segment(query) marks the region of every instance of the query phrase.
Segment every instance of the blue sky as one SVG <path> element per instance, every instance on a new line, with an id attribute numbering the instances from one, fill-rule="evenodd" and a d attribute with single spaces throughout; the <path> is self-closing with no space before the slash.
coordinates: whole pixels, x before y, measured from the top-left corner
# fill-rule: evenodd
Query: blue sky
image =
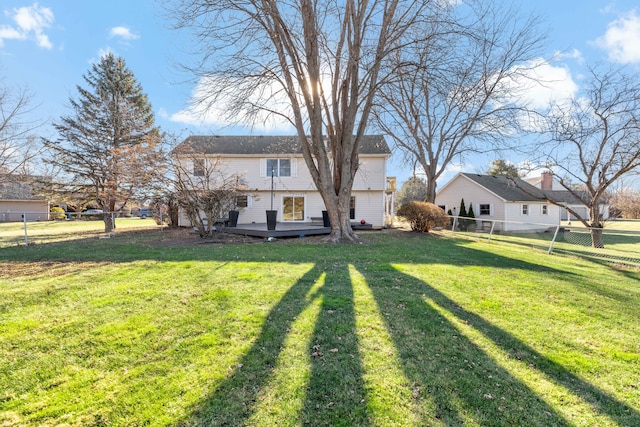
<path id="1" fill-rule="evenodd" d="M 204 121 L 189 112 L 189 100 L 199 86 L 191 77 L 178 71 L 174 64 L 188 59 L 185 53 L 189 38 L 171 29 L 170 23 L 154 0 L 41 0 L 37 2 L 26 0 L 3 0 L 0 4 L 0 75 L 4 85 L 26 87 L 33 93 L 33 104 L 37 105 L 36 118 L 43 120 L 55 120 L 68 113 L 69 97 L 77 97 L 76 85 L 86 86 L 82 77 L 104 52 L 111 51 L 123 57 L 147 93 L 155 111 L 157 122 L 163 129 L 184 135 L 201 134 L 249 133 L 249 130 L 225 127 L 213 111 Z M 523 10 L 540 14 L 549 30 L 549 40 L 545 54 L 539 61 L 547 61 L 559 52 L 563 53 L 557 61 L 547 63 L 540 69 L 557 83 L 550 90 L 532 92 L 531 97 L 544 102 L 550 98 L 578 90 L 585 63 L 608 61 L 627 64 L 640 70 L 640 5 L 635 1 L 558 0 L 514 1 Z M 487 169 L 487 158 L 461 165 L 452 165 L 450 173 L 443 177 L 445 181 L 459 170 L 482 172 Z M 396 175 L 401 183 L 411 175 L 411 170 L 402 166 L 399 155 L 389 162 L 389 175 Z M 253 133 L 291 134 L 293 130 L 275 126 L 268 129 L 256 129 Z M 47 133 L 52 131 L 45 127 L 41 131 Z M 516 162 L 520 159 L 506 159 Z"/>

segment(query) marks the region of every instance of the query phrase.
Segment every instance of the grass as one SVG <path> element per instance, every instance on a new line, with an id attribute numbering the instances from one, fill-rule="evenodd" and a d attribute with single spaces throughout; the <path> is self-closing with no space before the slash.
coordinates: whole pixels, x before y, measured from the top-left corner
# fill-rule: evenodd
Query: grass
<path id="1" fill-rule="evenodd" d="M 583 426 L 640 426 L 640 274 L 631 270 L 619 270 L 587 260 L 555 255 L 525 247 L 447 237 L 432 237 L 408 233 L 365 233 L 366 244 L 329 246 L 298 239 L 243 245 L 200 244 L 188 246 L 164 245 L 159 233 L 119 233 L 115 237 L 0 249 L 0 421 L 0 425 L 256 425 Z"/>

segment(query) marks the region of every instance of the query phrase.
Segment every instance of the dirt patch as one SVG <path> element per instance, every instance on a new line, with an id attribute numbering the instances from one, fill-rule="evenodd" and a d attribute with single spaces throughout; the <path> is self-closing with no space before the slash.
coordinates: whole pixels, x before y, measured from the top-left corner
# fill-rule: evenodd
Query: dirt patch
<path id="1" fill-rule="evenodd" d="M 300 237 L 284 237 L 270 238 L 256 237 L 219 232 L 210 237 L 201 238 L 198 234 L 191 229 L 187 228 L 180 228 L 176 229 L 165 229 L 161 232 L 153 231 L 154 236 L 150 239 L 149 244 L 166 247 L 177 247 L 209 245 L 242 244 L 262 244 L 266 242 L 270 244 L 321 244 L 326 243 L 327 235 L 315 235 Z M 370 236 L 383 234 L 388 235 L 396 235 L 402 233 L 412 232 L 404 228 L 393 228 L 387 229 L 356 232 L 360 241 L 355 244 L 366 244 L 370 242 Z"/>
<path id="2" fill-rule="evenodd" d="M 194 246 L 212 244 L 243 244 L 262 243 L 265 239 L 248 236 L 225 233 L 221 232 L 217 233 L 210 237 L 201 238 L 199 234 L 188 228 L 179 228 L 175 229 L 166 229 L 162 231 L 160 237 L 155 243 L 160 246 L 173 247 Z"/>

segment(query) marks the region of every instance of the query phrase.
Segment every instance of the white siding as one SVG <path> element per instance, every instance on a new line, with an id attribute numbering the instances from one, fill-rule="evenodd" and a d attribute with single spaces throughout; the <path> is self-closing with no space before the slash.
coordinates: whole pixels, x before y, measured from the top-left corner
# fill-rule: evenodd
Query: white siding
<path id="1" fill-rule="evenodd" d="M 351 194 L 356 198 L 355 207 L 355 217 L 353 221 L 358 222 L 363 219 L 375 227 L 382 227 L 384 224 L 384 192 L 374 191 L 355 191 Z"/>
<path id="2" fill-rule="evenodd" d="M 538 202 L 506 202 L 483 187 L 462 175 L 458 175 L 438 192 L 436 198 L 436 205 L 445 205 L 447 212 L 450 208 L 453 214 L 458 215 L 461 199 L 464 199 L 467 211 L 471 205 L 473 206 L 475 216 L 479 221 L 486 220 L 506 221 L 506 223 L 497 222 L 495 230 L 514 231 L 530 231 L 543 230 L 559 224 L 560 214 L 560 208 L 548 203 L 548 214 L 543 216 L 541 206 L 546 203 Z M 480 215 L 480 204 L 491 204 L 492 215 Z M 522 215 L 522 204 L 529 204 L 529 215 Z"/>
<path id="3" fill-rule="evenodd" d="M 266 156 L 237 156 L 223 158 L 220 166 L 223 173 L 230 175 L 234 173 L 239 174 L 252 195 L 252 203 L 249 207 L 240 209 L 239 223 L 266 223 L 265 211 L 271 209 L 271 198 L 272 178 L 265 173 Z M 375 227 L 382 227 L 384 223 L 384 191 L 386 187 L 386 156 L 368 156 L 361 156 L 361 163 L 355 179 L 352 194 L 356 199 L 355 222 L 364 219 Z M 292 195 L 305 197 L 305 206 L 304 221 L 311 222 L 313 218 L 321 218 L 325 207 L 322 199 L 317 191 L 303 157 L 292 158 L 292 177 L 273 177 L 274 194 L 273 203 L 273 209 L 278 211 L 277 221 L 282 221 L 282 197 Z M 279 155 L 270 158 L 291 158 L 286 156 Z M 180 225 L 188 225 L 185 221 Z"/>
<path id="4" fill-rule="evenodd" d="M 508 222 L 505 226 L 505 231 L 538 231 L 545 230 L 551 227 L 559 225 L 560 213 L 560 208 L 554 205 L 548 204 L 548 214 L 543 216 L 541 207 L 546 203 L 538 202 L 510 202 L 505 205 L 506 219 Z M 528 204 L 528 215 L 522 215 L 522 204 Z"/>
<path id="5" fill-rule="evenodd" d="M 498 220 L 504 220 L 504 201 L 478 184 L 459 174 L 441 190 L 437 193 L 435 205 L 445 205 L 445 211 L 451 210 L 454 215 L 458 215 L 460 207 L 461 200 L 464 199 L 467 211 L 473 205 L 474 213 L 477 219 Z M 486 216 L 480 215 L 479 208 L 479 204 L 491 204 L 493 215 Z"/>
<path id="6" fill-rule="evenodd" d="M 353 189 L 354 191 L 365 190 L 378 190 L 382 191 L 386 189 L 386 158 L 382 157 L 370 157 L 360 156 L 360 164 L 354 182 Z"/>

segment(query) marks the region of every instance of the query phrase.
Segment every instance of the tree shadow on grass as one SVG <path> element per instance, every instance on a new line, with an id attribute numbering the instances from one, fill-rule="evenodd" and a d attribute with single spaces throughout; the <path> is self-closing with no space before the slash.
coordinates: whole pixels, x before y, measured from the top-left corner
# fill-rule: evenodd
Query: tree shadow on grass
<path id="1" fill-rule="evenodd" d="M 507 332 L 478 315 L 466 310 L 434 287 L 420 280 L 396 270 L 388 265 L 393 270 L 398 286 L 382 281 L 366 269 L 360 268 L 379 305 L 404 365 L 405 373 L 411 380 L 421 384 L 428 396 L 435 401 L 438 413 L 436 417 L 448 425 L 461 425 L 461 412 L 482 424 L 501 425 L 569 425 L 568 421 L 539 397 L 525 384 L 516 379 L 475 344 L 463 336 L 450 321 L 424 300 L 423 295 L 465 324 L 470 325 L 507 353 L 538 371 L 555 383 L 564 387 L 591 405 L 594 411 L 610 418 L 620 425 L 640 425 L 640 412 L 622 402 L 576 375 L 563 366 L 547 358 Z M 467 386 L 479 383 L 486 385 L 481 390 Z M 425 423 L 434 422 L 427 419 Z"/>
<path id="2" fill-rule="evenodd" d="M 298 280 L 285 294 L 270 312 L 263 326 L 260 334 L 250 349 L 242 358 L 234 372 L 219 384 L 215 388 L 207 397 L 191 410 L 189 417 L 181 421 L 177 425 L 242 425 L 252 414 L 260 391 L 266 384 L 276 366 L 276 361 L 282 349 L 290 328 L 296 317 L 302 313 L 309 304 L 309 300 L 306 296 L 321 275 L 321 271 L 314 267 Z"/>
<path id="3" fill-rule="evenodd" d="M 321 298 L 320 310 L 306 355 L 311 365 L 309 379 L 303 394 L 300 413 L 294 414 L 297 419 L 288 421 L 310 425 L 361 425 L 366 416 L 362 368 L 358 359 L 352 289 L 346 264 L 316 265 L 291 287 L 270 312 L 258 338 L 240 361 L 236 370 L 218 385 L 212 393 L 191 410 L 191 414 L 177 425 L 245 425 L 258 410 L 260 397 L 278 370 L 277 361 L 294 322 L 316 299 Z M 313 287 L 325 274 L 323 286 Z M 290 423 L 285 420 L 279 420 L 285 425 Z"/>
<path id="4" fill-rule="evenodd" d="M 570 425 L 563 417 L 474 343 L 462 335 L 450 321 L 422 299 L 426 285 L 417 279 L 401 273 L 388 264 L 386 269 L 394 275 L 393 285 L 383 280 L 369 269 L 356 266 L 364 277 L 375 298 L 398 352 L 405 375 L 418 391 L 415 395 L 421 412 L 419 416 L 422 425 L 442 424 L 447 425 L 463 425 L 469 422 L 495 426 L 534 425 L 565 426 Z M 532 412 L 543 416 L 544 424 L 533 422 Z"/>
<path id="5" fill-rule="evenodd" d="M 336 425 L 350 426 L 367 424 L 367 409 L 363 378 L 363 371 L 358 352 L 358 342 L 356 331 L 353 290 L 347 264 L 332 264 L 332 269 L 326 272 L 325 284 L 321 290 L 322 298 L 321 312 L 316 323 L 309 351 L 313 355 L 311 377 L 307 390 L 307 394 L 302 416 L 303 425 Z"/>

